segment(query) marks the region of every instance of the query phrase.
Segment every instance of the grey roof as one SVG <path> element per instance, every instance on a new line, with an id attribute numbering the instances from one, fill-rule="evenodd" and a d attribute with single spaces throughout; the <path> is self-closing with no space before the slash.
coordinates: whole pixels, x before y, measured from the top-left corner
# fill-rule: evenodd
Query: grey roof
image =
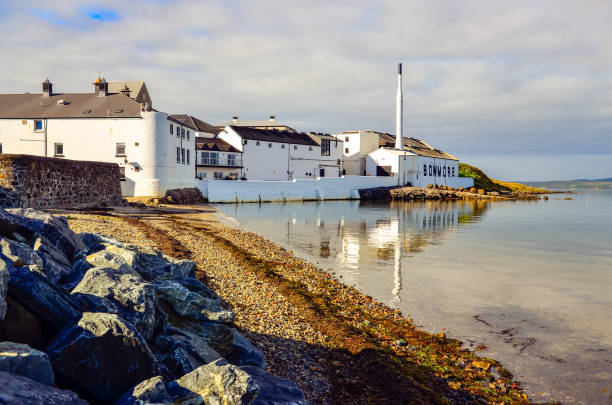
<path id="1" fill-rule="evenodd" d="M 208 138 L 196 137 L 196 150 L 218 151 L 239 153 L 243 153 L 242 152 L 225 141 L 220 138 Z"/>
<path id="2" fill-rule="evenodd" d="M 416 138 L 404 137 L 403 139 L 404 149 L 421 156 L 436 158 L 441 158 L 453 160 L 458 160 L 457 158 L 450 154 L 434 148 L 425 142 Z M 390 134 L 373 131 L 371 131 L 379 136 L 379 146 L 391 148 L 395 147 L 396 136 Z"/>
<path id="3" fill-rule="evenodd" d="M 233 130 L 244 139 L 281 143 L 309 145 L 314 146 L 320 146 L 309 134 L 285 130 L 267 129 L 260 129 L 249 127 L 236 126 L 230 125 Z"/>
<path id="4" fill-rule="evenodd" d="M 108 83 L 108 93 L 120 93 L 122 89 L 126 86 L 130 91 L 128 95 L 131 98 L 143 104 L 147 102 L 151 108 L 152 106 L 152 102 L 148 90 L 144 81 L 112 81 Z"/>
<path id="5" fill-rule="evenodd" d="M 196 131 L 203 132 L 211 134 L 218 134 L 222 129 L 209 124 L 195 117 L 189 115 L 183 114 L 173 114 L 169 116 L 178 122 L 188 126 L 196 130 Z"/>
<path id="6" fill-rule="evenodd" d="M 329 141 L 343 142 L 343 141 L 329 134 L 323 133 L 313 132 L 309 132 L 308 135 L 319 145 L 321 144 L 321 140 L 324 139 L 331 140 Z"/>
<path id="7" fill-rule="evenodd" d="M 279 122 L 267 120 L 262 121 L 250 120 L 243 121 L 239 120 L 236 122 L 232 121 L 225 122 L 217 125 L 217 126 L 222 127 L 228 126 L 241 127 L 257 127 L 278 128 L 284 130 L 294 131 L 296 130 L 286 125 Z"/>
<path id="8" fill-rule="evenodd" d="M 44 97 L 40 94 L 0 94 L 0 119 L 26 119 L 49 118 L 141 118 L 141 105 L 136 101 L 121 94 L 110 94 L 104 97 L 100 97 L 93 93 L 81 93 L 59 94 L 55 93 L 49 97 Z M 58 104 L 61 99 L 65 103 Z"/>

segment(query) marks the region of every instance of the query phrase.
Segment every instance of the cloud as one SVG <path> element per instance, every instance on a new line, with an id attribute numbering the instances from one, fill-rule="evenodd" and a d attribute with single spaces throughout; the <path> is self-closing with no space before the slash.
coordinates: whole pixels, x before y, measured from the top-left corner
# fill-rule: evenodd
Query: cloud
<path id="1" fill-rule="evenodd" d="M 156 108 L 170 112 L 186 112 L 212 123 L 224 122 L 236 113 L 245 119 L 264 118 L 273 113 L 289 124 L 303 130 L 334 131 L 364 128 L 394 131 L 396 62 L 404 62 L 405 135 L 419 137 L 460 157 L 498 154 L 556 156 L 612 155 L 612 50 L 608 39 L 612 10 L 605 1 L 590 1 L 588 6 L 571 1 L 510 2 L 454 1 L 282 1 L 278 0 L 246 1 L 103 1 L 94 8 L 86 1 L 48 2 L 25 0 L 0 7 L 0 34 L 11 39 L 0 43 L 2 56 L 1 92 L 40 91 L 40 82 L 48 76 L 61 91 L 87 92 L 99 69 L 110 80 L 146 80 Z M 607 178 L 609 172 L 592 175 Z M 32 17 L 41 21 L 32 25 Z"/>

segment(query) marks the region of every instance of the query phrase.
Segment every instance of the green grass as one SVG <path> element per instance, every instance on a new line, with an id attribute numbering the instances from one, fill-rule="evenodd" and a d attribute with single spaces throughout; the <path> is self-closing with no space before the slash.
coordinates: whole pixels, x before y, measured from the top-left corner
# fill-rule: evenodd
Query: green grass
<path id="1" fill-rule="evenodd" d="M 483 189 L 488 192 L 491 191 L 510 191 L 510 189 L 499 184 L 490 179 L 482 170 L 476 167 L 463 163 L 459 163 L 459 177 L 472 177 L 474 180 L 474 187 L 478 189 Z"/>

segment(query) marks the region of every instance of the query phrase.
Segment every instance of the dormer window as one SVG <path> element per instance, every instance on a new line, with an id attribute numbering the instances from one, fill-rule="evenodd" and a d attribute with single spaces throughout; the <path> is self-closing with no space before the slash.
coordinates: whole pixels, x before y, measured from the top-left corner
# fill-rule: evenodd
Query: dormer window
<path id="1" fill-rule="evenodd" d="M 114 112 L 117 114 L 123 113 L 125 111 L 122 109 L 118 109 Z"/>
<path id="2" fill-rule="evenodd" d="M 83 114 L 89 114 L 93 111 L 90 109 L 85 109 L 83 112 Z"/>

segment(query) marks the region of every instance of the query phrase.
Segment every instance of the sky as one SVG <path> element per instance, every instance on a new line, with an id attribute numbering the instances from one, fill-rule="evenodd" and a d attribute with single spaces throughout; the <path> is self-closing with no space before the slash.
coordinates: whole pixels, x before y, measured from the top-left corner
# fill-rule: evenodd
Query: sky
<path id="1" fill-rule="evenodd" d="M 469 1 L 456 0 L 338 1 L 247 0 L 193 1 L 149 0 L 98 1 L 0 1 L 0 93 L 41 92 L 41 82 L 48 77 L 58 92 L 90 92 L 98 72 L 110 81 L 145 80 L 155 109 L 171 113 L 188 113 L 214 125 L 231 119 L 234 114 L 245 120 L 259 120 L 275 113 L 277 120 L 302 131 L 334 132 L 369 129 L 394 133 L 397 62 L 403 62 L 404 135 L 419 138 L 458 157 L 462 161 L 479 166 L 492 177 L 507 180 L 543 180 L 612 177 L 612 4 L 609 0 Z"/>

